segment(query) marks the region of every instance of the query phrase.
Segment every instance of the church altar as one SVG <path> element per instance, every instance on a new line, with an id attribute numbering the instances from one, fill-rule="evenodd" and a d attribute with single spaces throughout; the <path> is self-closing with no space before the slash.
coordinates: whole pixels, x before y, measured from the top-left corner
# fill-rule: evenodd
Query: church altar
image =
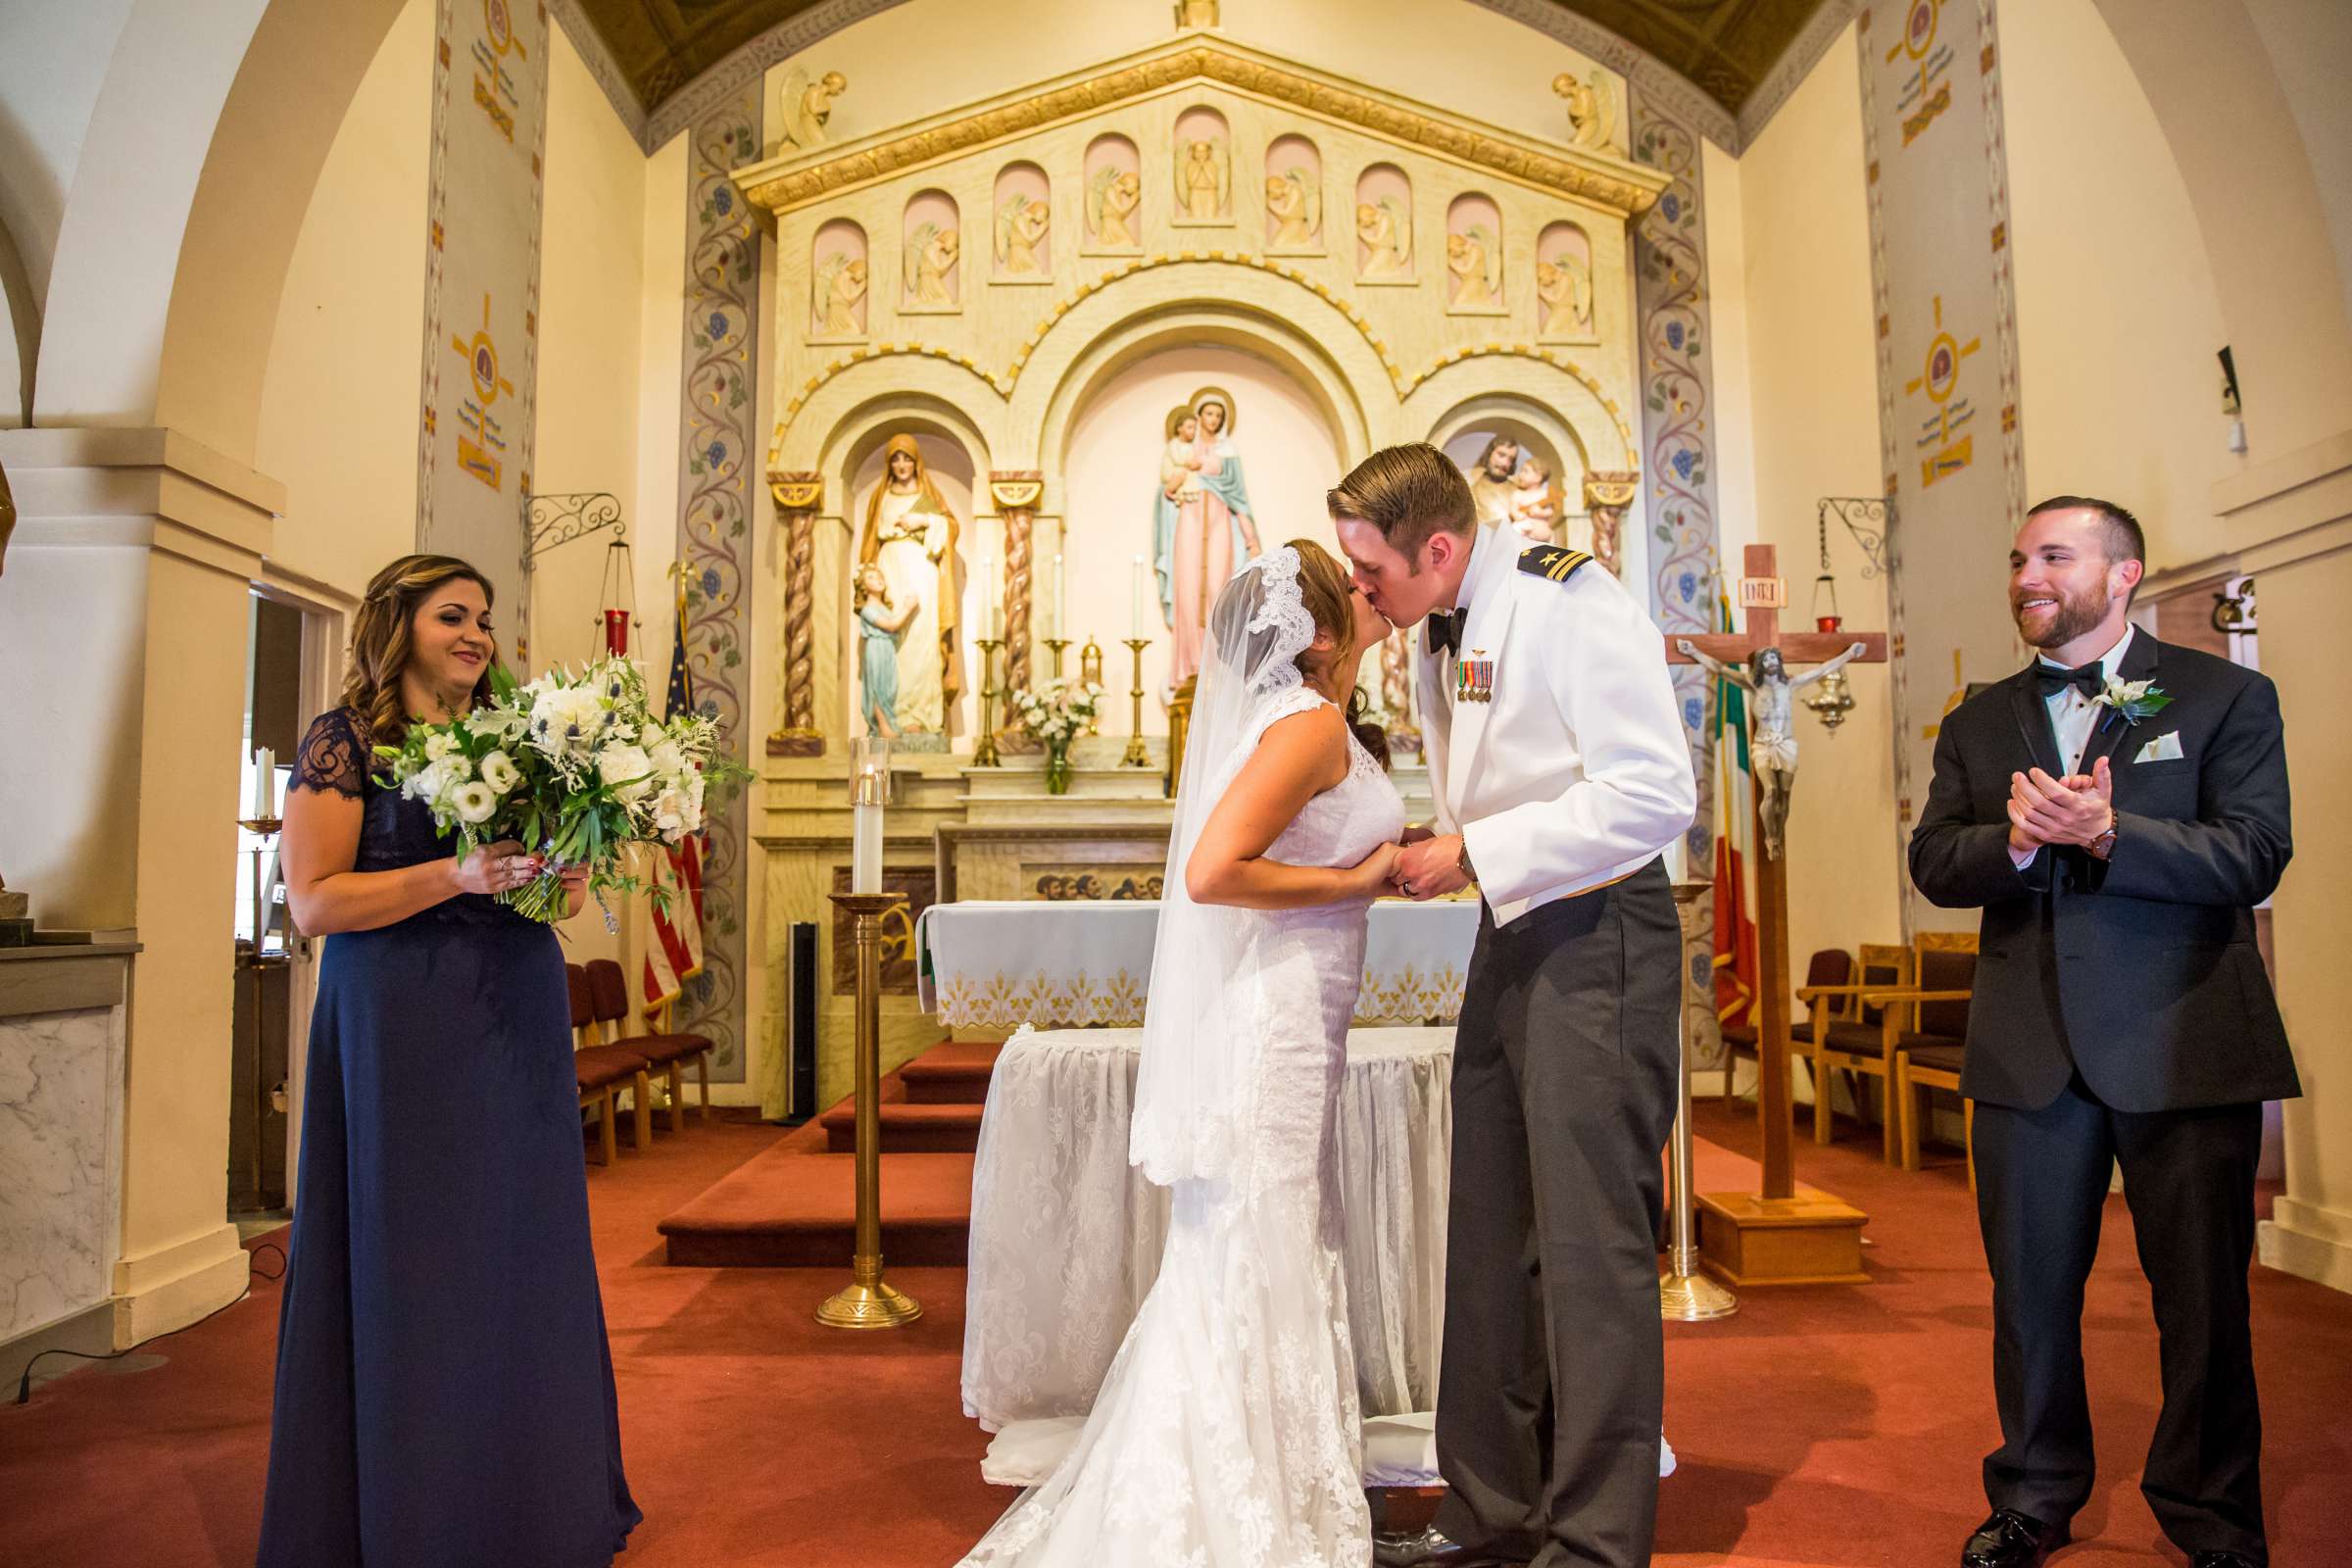
<path id="1" fill-rule="evenodd" d="M 931 906 L 915 921 L 917 1003 L 950 1028 L 987 1030 L 1082 1026 L 1136 1027 L 1142 1025 L 1158 911 L 1157 900 L 971 901 Z M 1474 898 L 1414 903 L 1383 898 L 1369 910 L 1365 969 L 1354 1021 L 1359 1025 L 1407 1025 L 1451 1020 L 1458 1014 L 1481 907 Z"/>
<path id="2" fill-rule="evenodd" d="M 975 1164 L 962 1384 L 965 1412 L 992 1430 L 1085 1413 L 1153 1278 L 1167 1228 L 1167 1190 L 1149 1183 L 1127 1160 L 1128 1131 L 1142 1037 L 1139 1029 L 1026 1031 L 1007 1043 L 991 1080 Z M 1343 1264 L 1363 1412 L 1368 1422 L 1434 1409 L 1439 1371 L 1450 1139 L 1451 1028 L 1412 1027 L 1351 1030 L 1337 1117 L 1339 1186 L 1344 1213 Z M 1017 1454 L 991 1452 L 991 1480 L 1019 1480 Z"/>

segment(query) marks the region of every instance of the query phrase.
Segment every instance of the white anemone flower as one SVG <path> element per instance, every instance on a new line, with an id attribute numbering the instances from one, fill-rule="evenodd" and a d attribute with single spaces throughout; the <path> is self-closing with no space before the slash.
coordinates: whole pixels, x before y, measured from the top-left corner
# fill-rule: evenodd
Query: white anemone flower
<path id="1" fill-rule="evenodd" d="M 488 820 L 495 811 L 499 803 L 498 796 L 488 783 L 478 780 L 459 786 L 450 797 L 451 808 L 461 820 L 470 825 L 477 825 Z"/>

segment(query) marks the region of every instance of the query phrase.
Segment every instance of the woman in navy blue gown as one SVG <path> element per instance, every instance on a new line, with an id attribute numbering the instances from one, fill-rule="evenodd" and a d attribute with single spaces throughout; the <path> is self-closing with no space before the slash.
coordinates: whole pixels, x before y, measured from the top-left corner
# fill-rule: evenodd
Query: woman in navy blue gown
<path id="1" fill-rule="evenodd" d="M 283 870 L 296 923 L 325 941 L 310 1045 L 298 1195 L 283 1300 L 260 1568 L 585 1568 L 609 1564 L 640 1518 L 623 1476 L 612 1371 L 590 1236 L 564 971 L 556 934 L 493 900 L 540 869 L 518 843 L 489 845 L 460 858 L 436 834 L 425 806 L 374 783 L 373 743 L 397 744 L 412 716 L 439 722 L 487 700 L 495 648 L 487 581 L 457 558 L 413 555 L 377 573 L 357 615 L 342 706 L 316 720 L 305 737 L 284 808 Z M 578 908 L 585 874 L 571 879 L 571 909 Z"/>

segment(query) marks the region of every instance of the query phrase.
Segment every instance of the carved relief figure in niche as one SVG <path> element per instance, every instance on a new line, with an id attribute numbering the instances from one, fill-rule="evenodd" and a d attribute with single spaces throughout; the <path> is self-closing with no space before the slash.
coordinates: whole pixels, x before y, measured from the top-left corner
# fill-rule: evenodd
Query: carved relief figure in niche
<path id="1" fill-rule="evenodd" d="M 1182 220 L 1194 222 L 1227 221 L 1231 216 L 1231 160 L 1229 138 L 1223 118 L 1211 110 L 1194 109 L 1179 117 L 1175 139 L 1175 188 Z"/>
<path id="2" fill-rule="evenodd" d="M 1561 513 L 1559 488 L 1554 483 L 1547 464 L 1531 453 L 1524 458 L 1510 479 L 1514 491 L 1509 502 L 1509 521 L 1514 530 L 1532 543 L 1548 544 L 1555 542 Z"/>
<path id="3" fill-rule="evenodd" d="M 1410 281 L 1412 277 L 1413 237 L 1410 187 L 1401 170 L 1382 164 L 1367 170 L 1358 181 L 1355 217 L 1359 279 L 1370 281 Z"/>
<path id="4" fill-rule="evenodd" d="M 945 734 L 963 684 L 956 619 L 958 599 L 957 521 L 928 476 L 914 436 L 903 433 L 892 437 L 885 448 L 885 477 L 868 499 L 857 549 L 860 583 L 865 582 L 864 566 L 878 566 L 896 623 L 885 628 L 896 638 L 893 726 L 899 735 Z M 861 629 L 860 641 L 870 647 L 870 635 Z M 868 624 L 860 608 L 861 628 Z"/>
<path id="5" fill-rule="evenodd" d="M 1169 436 L 1154 493 L 1154 564 L 1163 615 L 1171 631 L 1170 685 L 1179 688 L 1200 671 L 1206 612 L 1236 567 L 1258 553 L 1259 541 L 1239 454 L 1231 438 L 1233 423 L 1231 396 L 1216 388 L 1202 388 L 1188 404 L 1171 412 L 1166 428 Z"/>
<path id="6" fill-rule="evenodd" d="M 1546 226 L 1540 240 L 1536 272 L 1536 290 L 1540 306 L 1540 337 L 1554 339 L 1589 339 L 1593 333 L 1593 299 L 1589 239 L 1577 225 L 1561 222 Z"/>
<path id="7" fill-rule="evenodd" d="M 1220 25 L 1219 13 L 1219 0 L 1178 0 L 1175 6 L 1176 24 L 1181 29 L 1216 27 Z"/>
<path id="8" fill-rule="evenodd" d="M 1511 520 L 1518 488 L 1512 480 L 1520 462 L 1521 450 L 1519 443 L 1508 435 L 1495 435 L 1488 441 L 1468 475 L 1476 516 L 1481 523 L 1507 522 Z"/>
<path id="9" fill-rule="evenodd" d="M 778 138 L 773 145 L 776 151 L 791 149 L 805 152 L 823 147 L 829 143 L 828 124 L 834 100 L 846 91 L 847 79 L 841 73 L 830 71 L 812 78 L 805 67 L 795 67 L 788 73 L 778 102 Z"/>
<path id="10" fill-rule="evenodd" d="M 820 228 L 812 243 L 811 293 L 811 333 L 816 336 L 846 338 L 865 334 L 868 269 L 863 231 L 854 222 L 835 220 Z"/>
<path id="11" fill-rule="evenodd" d="M 899 651 L 902 633 L 921 606 L 914 600 L 894 604 L 885 571 L 878 563 L 860 565 L 857 572 L 858 628 L 859 633 L 859 713 L 869 735 L 894 736 L 898 735 Z"/>
<path id="12" fill-rule="evenodd" d="M 1300 251 L 1321 247 L 1322 205 L 1320 161 L 1311 142 L 1302 137 L 1287 136 L 1277 139 L 1268 149 L 1265 199 L 1269 247 Z"/>
<path id="13" fill-rule="evenodd" d="M 905 291 L 901 307 L 920 311 L 952 311 L 959 305 L 960 233 L 956 204 L 942 191 L 924 191 L 909 201 L 905 214 L 902 265 Z"/>
<path id="14" fill-rule="evenodd" d="M 1579 80 L 1573 74 L 1563 73 L 1555 76 L 1552 85 L 1554 92 L 1566 101 L 1572 144 L 1580 147 L 1598 148 L 1607 146 L 1612 138 L 1615 126 L 1614 95 L 1606 72 L 1594 67 L 1588 80 Z"/>
<path id="15" fill-rule="evenodd" d="M 1134 144 L 1121 136 L 1105 135 L 1091 143 L 1086 156 L 1085 212 L 1088 247 L 1097 250 L 1126 251 L 1141 247 L 1141 192 L 1140 160 Z"/>
<path id="16" fill-rule="evenodd" d="M 1051 210 L 1050 189 L 1041 169 L 1026 164 L 1007 167 L 997 182 L 995 231 L 996 276 L 1001 279 L 1041 281 L 1050 279 L 1052 269 L 1050 250 Z"/>
<path id="17" fill-rule="evenodd" d="M 1482 196 L 1468 195 L 1457 198 L 1449 207 L 1446 250 L 1449 278 L 1448 309 L 1457 312 L 1494 313 L 1502 310 L 1502 254 L 1499 214 L 1492 201 Z"/>

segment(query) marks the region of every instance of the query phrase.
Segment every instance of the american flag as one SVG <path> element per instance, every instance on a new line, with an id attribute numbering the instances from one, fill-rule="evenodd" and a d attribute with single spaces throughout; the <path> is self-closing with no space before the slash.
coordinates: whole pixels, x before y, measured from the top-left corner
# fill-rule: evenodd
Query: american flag
<path id="1" fill-rule="evenodd" d="M 650 941 L 643 970 L 644 1014 L 651 1018 L 682 994 L 684 982 L 701 972 L 703 961 L 703 842 L 697 833 L 656 854 L 656 885 L 667 891 L 667 908 L 661 898 L 652 899 Z M 694 710 L 686 639 L 686 605 L 682 587 L 677 600 L 672 655 L 666 697 L 665 721 Z"/>

